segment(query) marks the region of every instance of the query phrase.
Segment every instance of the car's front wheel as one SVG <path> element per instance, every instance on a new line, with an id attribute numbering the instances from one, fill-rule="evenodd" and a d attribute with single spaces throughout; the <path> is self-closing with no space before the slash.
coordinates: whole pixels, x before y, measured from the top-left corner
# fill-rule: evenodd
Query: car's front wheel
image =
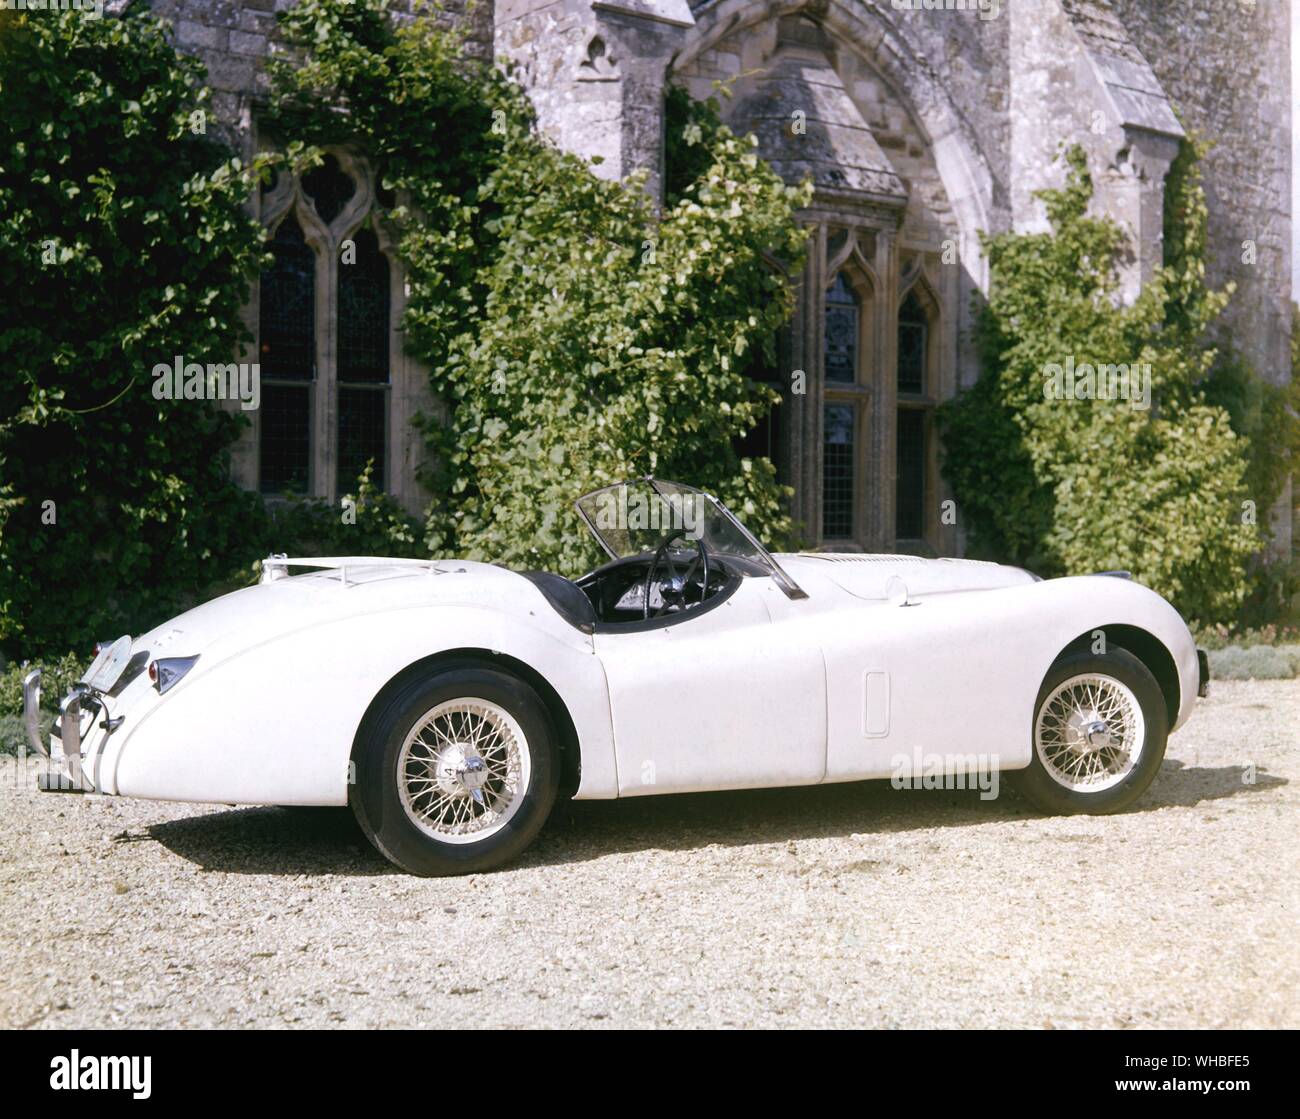
<path id="1" fill-rule="evenodd" d="M 1167 707 L 1158 683 L 1144 664 L 1125 649 L 1113 648 L 1101 655 L 1082 652 L 1065 655 L 1052 666 L 1038 693 L 1033 725 L 1033 757 L 1029 767 L 1011 774 L 1014 784 L 1038 809 L 1057 814 L 1108 814 L 1126 809 L 1147 789 L 1162 763 L 1168 731 Z"/>
<path id="2" fill-rule="evenodd" d="M 512 675 L 476 665 L 443 667 L 398 689 L 368 716 L 354 752 L 356 773 L 349 800 L 361 828 L 381 854 L 406 871 L 423 876 L 455 875 L 490 870 L 519 854 L 532 841 L 545 822 L 555 799 L 559 775 L 549 717 L 537 693 Z"/>

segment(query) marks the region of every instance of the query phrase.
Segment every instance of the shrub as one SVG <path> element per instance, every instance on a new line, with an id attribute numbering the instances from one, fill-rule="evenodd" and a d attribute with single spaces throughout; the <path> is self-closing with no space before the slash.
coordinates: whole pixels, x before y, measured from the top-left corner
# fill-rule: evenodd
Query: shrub
<path id="1" fill-rule="evenodd" d="M 1269 534 L 1271 512 L 1300 463 L 1300 307 L 1292 306 L 1290 382 L 1278 386 L 1264 379 L 1236 352 L 1227 352 L 1206 383 L 1206 401 L 1226 408 L 1234 430 L 1244 437 L 1249 447 L 1245 485 L 1262 533 Z M 1250 570 L 1248 593 L 1239 613 L 1239 621 L 1248 626 L 1262 626 L 1271 623 L 1300 624 L 1300 553 L 1290 557 L 1267 553 L 1258 557 Z M 1300 532 L 1300 517 L 1294 520 L 1295 531 Z"/>
<path id="2" fill-rule="evenodd" d="M 1241 646 L 1268 645 L 1272 646 L 1300 644 L 1300 628 L 1292 626 L 1265 625 L 1258 628 L 1241 627 L 1220 624 L 1211 626 L 1193 626 L 1193 634 L 1198 646 L 1211 650 L 1223 649 L 1233 645 Z"/>
<path id="3" fill-rule="evenodd" d="M 43 662 L 8 665 L 0 674 L 0 755 L 16 755 L 22 752 L 26 735 L 23 713 L 22 680 L 33 667 L 42 668 L 42 686 L 40 727 L 42 740 L 46 741 L 61 700 L 82 675 L 90 659 L 90 651 L 87 649 L 84 659 L 73 653 Z"/>
<path id="4" fill-rule="evenodd" d="M 973 552 L 1026 566 L 1047 577 L 1122 567 L 1167 597 L 1187 616 L 1211 622 L 1231 617 L 1246 597 L 1248 560 L 1261 544 L 1257 527 L 1242 518 L 1248 446 L 1233 431 L 1227 410 L 1207 403 L 1200 385 L 1216 358 L 1203 337 L 1229 296 L 1204 286 L 1205 202 L 1190 155 L 1170 178 L 1168 207 L 1179 219 L 1167 232 L 1168 260 L 1130 306 L 1118 300 L 1118 262 L 1126 237 L 1115 222 L 1087 215 L 1093 187 L 1081 149 L 1068 154 L 1069 174 L 1064 188 L 1040 192 L 1053 230 L 1047 233 L 1009 233 L 985 239 L 992 271 L 991 294 L 978 326 L 985 372 L 975 386 L 938 410 L 945 448 L 945 470 L 970 526 Z M 1151 406 L 1144 410 L 1122 400 L 1054 399 L 1047 391 L 1047 371 L 1072 357 L 1078 364 L 1150 366 Z"/>
<path id="5" fill-rule="evenodd" d="M 421 540 L 421 525 L 402 509 L 392 497 L 379 490 L 373 483 L 371 462 L 365 468 L 354 491 L 343 498 L 341 508 L 313 499 L 295 498 L 270 507 L 266 553 L 273 549 L 299 555 L 314 556 L 341 554 L 416 557 L 427 555 Z"/>
<path id="6" fill-rule="evenodd" d="M 1300 673 L 1300 646 L 1260 646 L 1244 647 L 1234 646 L 1209 653 L 1211 678 L 1223 680 L 1243 680 L 1247 679 L 1268 680 L 1291 679 Z"/>
<path id="7" fill-rule="evenodd" d="M 60 658 L 30 663 L 12 663 L 0 673 L 0 715 L 21 716 L 23 711 L 22 680 L 34 667 L 42 668 L 42 707 L 51 711 L 57 711 L 60 700 L 81 677 L 91 658 L 91 650 L 86 650 L 84 655 L 69 653 Z"/>

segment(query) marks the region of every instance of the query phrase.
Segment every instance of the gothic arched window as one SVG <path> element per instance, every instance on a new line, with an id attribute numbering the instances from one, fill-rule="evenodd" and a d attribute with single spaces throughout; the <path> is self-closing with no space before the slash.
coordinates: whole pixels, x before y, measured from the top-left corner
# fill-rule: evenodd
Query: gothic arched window
<path id="1" fill-rule="evenodd" d="M 898 367 L 897 386 L 899 393 L 924 393 L 926 382 L 926 365 L 928 341 L 928 318 L 915 293 L 910 292 L 900 308 L 898 332 Z"/>
<path id="2" fill-rule="evenodd" d="M 825 328 L 825 376 L 828 381 L 855 382 L 858 378 L 857 364 L 860 308 L 860 299 L 841 271 L 836 276 L 826 295 Z"/>
<path id="3" fill-rule="evenodd" d="M 824 406 L 823 461 L 823 493 L 822 534 L 828 540 L 849 539 L 854 535 L 854 517 L 856 497 L 854 484 L 857 428 L 855 410 L 851 405 L 830 403 Z"/>
<path id="4" fill-rule="evenodd" d="M 310 200 L 317 214 L 325 225 L 330 225 L 356 193 L 356 183 L 342 168 L 336 156 L 327 153 L 319 167 L 315 168 L 302 177 L 302 191 Z"/>
<path id="5" fill-rule="evenodd" d="M 258 485 L 265 493 L 298 492 L 329 500 L 355 491 L 359 474 L 372 462 L 372 483 L 380 489 L 411 488 L 410 480 L 392 477 L 393 463 L 409 460 L 412 437 L 407 429 L 414 391 L 406 380 L 402 401 L 393 402 L 393 370 L 406 368 L 392 351 L 393 325 L 400 311 L 400 284 L 395 292 L 381 224 L 374 210 L 378 191 L 372 173 L 357 156 L 327 154 L 321 165 L 299 178 L 284 174 L 262 197 L 264 220 L 275 230 L 270 242 L 272 262 L 260 275 L 258 345 L 264 389 L 258 425 Z"/>

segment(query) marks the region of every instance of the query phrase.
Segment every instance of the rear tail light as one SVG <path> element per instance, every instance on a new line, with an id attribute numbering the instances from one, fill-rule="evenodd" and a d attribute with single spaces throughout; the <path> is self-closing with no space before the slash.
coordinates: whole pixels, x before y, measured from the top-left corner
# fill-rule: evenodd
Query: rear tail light
<path id="1" fill-rule="evenodd" d="M 148 671 L 150 680 L 160 695 L 164 694 L 186 675 L 198 660 L 199 655 L 189 657 L 156 659 L 150 663 Z"/>

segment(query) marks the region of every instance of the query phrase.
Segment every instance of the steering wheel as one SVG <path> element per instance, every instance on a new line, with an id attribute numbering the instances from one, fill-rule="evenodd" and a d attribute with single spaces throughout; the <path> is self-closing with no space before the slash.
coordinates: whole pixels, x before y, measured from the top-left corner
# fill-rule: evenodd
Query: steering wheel
<path id="1" fill-rule="evenodd" d="M 696 554 L 685 571 L 681 576 L 669 553 L 670 545 L 686 534 L 684 528 L 672 532 L 661 541 L 646 574 L 643 589 L 643 619 L 658 618 L 669 612 L 678 612 L 686 608 L 686 590 L 697 570 L 702 568 L 703 576 L 700 601 L 704 602 L 708 591 L 710 564 L 708 553 L 701 539 L 695 539 Z M 668 579 L 660 582 L 661 607 L 651 615 L 650 592 L 656 572 L 661 565 L 665 567 Z"/>

